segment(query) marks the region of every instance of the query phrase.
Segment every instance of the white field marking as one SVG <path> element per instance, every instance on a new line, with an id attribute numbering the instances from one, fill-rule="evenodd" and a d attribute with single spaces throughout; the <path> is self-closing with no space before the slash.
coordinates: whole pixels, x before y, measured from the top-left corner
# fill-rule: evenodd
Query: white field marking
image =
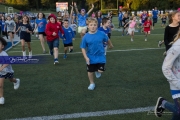
<path id="1" fill-rule="evenodd" d="M 111 50 L 106 52 L 123 52 L 134 51 L 138 51 L 151 50 L 155 50 L 166 49 L 163 47 L 159 48 L 149 48 L 137 49 L 133 49 L 119 50 Z M 34 55 L 32 56 L 40 56 L 51 55 L 49 54 L 36 54 Z M 9 53 L 16 53 L 21 52 L 23 51 L 9 51 Z M 82 52 L 74 52 L 72 53 L 67 53 L 70 54 L 82 54 Z M 65 54 L 63 53 L 58 53 L 61 54 Z"/>
<path id="2" fill-rule="evenodd" d="M 154 109 L 154 106 L 148 106 L 150 107 L 146 107 L 142 108 L 143 107 L 138 108 L 126 109 L 113 110 L 105 111 L 89 112 L 80 113 L 66 114 L 60 115 L 48 116 L 32 117 L 24 118 L 10 119 L 13 120 L 50 120 L 54 119 L 52 120 L 63 119 L 71 119 L 80 118 L 95 117 L 101 116 L 114 115 L 126 114 L 133 113 L 146 112 L 150 111 Z"/>
<path id="3" fill-rule="evenodd" d="M 12 46 L 10 47 L 4 51 L 6 51 L 6 52 L 12 48 Z M 20 43 L 20 41 L 18 41 L 18 42 L 13 45 L 16 45 Z"/>

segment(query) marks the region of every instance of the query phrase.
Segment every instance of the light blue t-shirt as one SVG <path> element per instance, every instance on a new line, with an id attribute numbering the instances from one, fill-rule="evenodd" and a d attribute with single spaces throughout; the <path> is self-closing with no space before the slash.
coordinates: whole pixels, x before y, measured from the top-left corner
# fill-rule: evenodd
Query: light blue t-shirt
<path id="1" fill-rule="evenodd" d="M 90 60 L 90 64 L 105 63 L 106 63 L 105 50 L 103 46 L 103 43 L 108 41 L 108 39 L 107 35 L 102 32 L 98 30 L 96 33 L 92 34 L 89 33 L 85 34 L 85 35 L 82 40 L 80 47 L 81 48 L 82 48 L 86 49 L 86 53 L 88 57 Z"/>
<path id="2" fill-rule="evenodd" d="M 38 32 L 45 32 L 46 25 L 47 23 L 46 19 L 40 19 L 42 20 L 36 19 L 36 23 L 38 26 Z"/>
<path id="3" fill-rule="evenodd" d="M 78 26 L 82 27 L 87 26 L 86 24 L 86 20 L 88 16 L 88 14 L 86 14 L 83 16 L 80 14 L 78 14 Z"/>
<path id="4" fill-rule="evenodd" d="M 60 37 L 61 37 L 64 44 L 68 44 L 72 43 L 72 39 L 74 38 L 74 32 L 69 26 L 68 28 L 62 27 L 62 28 L 64 32 L 64 36 L 63 37 L 61 33 L 60 32 Z M 65 37 L 66 40 L 64 40 Z"/>
<path id="5" fill-rule="evenodd" d="M 123 18 L 123 14 L 124 13 L 120 12 L 118 18 L 120 20 L 124 19 Z"/>
<path id="6" fill-rule="evenodd" d="M 158 16 L 159 11 L 157 10 L 153 10 L 152 15 L 153 13 L 153 18 L 157 18 Z"/>

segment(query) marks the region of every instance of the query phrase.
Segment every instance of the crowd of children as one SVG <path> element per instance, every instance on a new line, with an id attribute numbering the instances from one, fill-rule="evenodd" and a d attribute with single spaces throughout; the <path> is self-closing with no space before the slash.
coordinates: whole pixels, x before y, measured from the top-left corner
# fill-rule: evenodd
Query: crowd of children
<path id="1" fill-rule="evenodd" d="M 12 46 L 14 46 L 13 42 L 14 34 L 20 35 L 20 37 L 23 55 L 24 57 L 26 56 L 25 43 L 26 42 L 28 46 L 29 54 L 29 58 L 33 57 L 31 46 L 31 34 L 34 33 L 38 34 L 41 44 L 42 49 L 44 54 L 48 51 L 45 50 L 45 43 L 47 42 L 49 49 L 49 53 L 54 56 L 54 64 L 58 64 L 59 46 L 59 38 L 61 38 L 63 42 L 64 46 L 64 54 L 63 58 L 66 59 L 68 50 L 73 53 L 73 41 L 75 40 L 76 30 L 78 26 L 78 32 L 82 39 L 80 47 L 82 49 L 82 53 L 86 62 L 87 72 L 90 83 L 87 90 L 95 90 L 94 72 L 96 77 L 96 78 L 100 78 L 102 73 L 105 71 L 106 57 L 106 52 L 108 48 L 112 48 L 114 47 L 111 41 L 111 33 L 114 28 L 112 21 L 112 15 L 110 12 L 107 17 L 102 17 L 101 11 L 95 12 L 92 13 L 91 17 L 88 17 L 93 10 L 94 6 L 93 3 L 91 8 L 87 13 L 85 9 L 78 10 L 76 2 L 72 4 L 70 15 L 67 11 L 63 15 L 59 11 L 57 18 L 54 14 L 50 14 L 47 20 L 44 14 L 40 12 L 35 20 L 27 16 L 23 16 L 21 20 L 16 16 L 13 20 L 10 15 L 5 19 L 4 15 L 1 17 L 0 24 L 2 30 L 2 34 L 12 41 Z M 164 42 L 166 49 L 166 56 L 162 66 L 163 73 L 168 80 L 170 87 L 173 99 L 175 104 L 174 105 L 168 102 L 163 98 L 159 96 L 155 109 L 155 115 L 160 118 L 165 108 L 173 112 L 173 117 L 180 120 L 180 106 L 178 100 L 180 96 L 180 79 L 179 72 L 180 44 L 180 33 L 179 29 L 180 25 L 180 11 L 176 11 L 168 15 L 169 25 L 166 27 L 167 16 L 163 15 L 161 19 L 162 21 L 162 27 L 166 26 L 164 35 Z M 118 16 L 119 24 L 119 28 L 123 27 L 122 28 L 122 34 L 123 36 L 127 34 L 131 35 L 131 41 L 134 41 L 135 27 L 141 28 L 145 35 L 145 41 L 147 41 L 147 36 L 151 34 L 151 29 L 153 30 L 155 25 L 158 19 L 158 11 L 156 7 L 152 13 L 154 15 L 150 16 L 145 10 L 140 16 L 138 21 L 138 16 L 133 16 L 129 17 L 128 13 L 124 13 L 120 11 Z M 14 78 L 14 72 L 10 64 L 0 64 L 0 104 L 4 104 L 3 87 L 4 79 L 9 78 L 14 84 L 14 89 L 18 89 L 20 84 L 20 79 Z M 4 38 L 0 37 L 0 57 L 9 55 L 3 50 L 7 43 Z M 74 13 L 74 7 L 75 9 L 77 14 Z"/>

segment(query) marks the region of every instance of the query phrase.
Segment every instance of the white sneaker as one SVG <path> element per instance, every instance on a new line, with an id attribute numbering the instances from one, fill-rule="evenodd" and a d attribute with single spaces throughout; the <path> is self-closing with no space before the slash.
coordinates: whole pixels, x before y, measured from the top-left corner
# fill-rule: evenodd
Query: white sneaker
<path id="1" fill-rule="evenodd" d="M 55 62 L 54 60 L 54 65 L 59 64 L 59 61 L 57 59 Z"/>
<path id="2" fill-rule="evenodd" d="M 158 42 L 158 47 L 161 47 L 162 43 L 161 45 L 161 41 Z"/>
<path id="3" fill-rule="evenodd" d="M 20 84 L 20 79 L 17 78 L 16 81 L 16 83 L 14 83 L 14 89 L 17 90 L 19 88 Z"/>
<path id="4" fill-rule="evenodd" d="M 101 73 L 99 72 L 95 72 L 95 74 L 96 78 L 100 78 L 101 77 Z"/>
<path id="5" fill-rule="evenodd" d="M 133 41 L 133 39 L 131 38 L 132 43 Z"/>
<path id="6" fill-rule="evenodd" d="M 1 97 L 0 99 L 0 103 L 1 105 L 4 104 L 5 100 L 4 97 Z"/>
<path id="7" fill-rule="evenodd" d="M 30 51 L 29 54 L 29 58 L 32 58 L 32 51 Z"/>
<path id="8" fill-rule="evenodd" d="M 22 51 L 23 55 L 23 58 L 26 58 L 26 51 Z"/>
<path id="9" fill-rule="evenodd" d="M 94 90 L 95 86 L 95 84 L 90 84 L 88 88 L 88 90 Z"/>
<path id="10" fill-rule="evenodd" d="M 147 39 L 144 40 L 147 41 Z"/>

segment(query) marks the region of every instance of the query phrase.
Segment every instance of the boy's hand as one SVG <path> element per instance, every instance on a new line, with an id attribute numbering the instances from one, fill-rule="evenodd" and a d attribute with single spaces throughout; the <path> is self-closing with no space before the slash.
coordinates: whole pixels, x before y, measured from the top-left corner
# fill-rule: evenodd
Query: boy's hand
<path id="1" fill-rule="evenodd" d="M 112 49 L 114 47 L 111 43 L 111 45 L 109 45 L 109 49 Z"/>
<path id="2" fill-rule="evenodd" d="M 57 35 L 54 31 L 52 35 L 55 36 Z"/>
<path id="3" fill-rule="evenodd" d="M 88 57 L 86 58 L 85 58 L 87 65 L 90 65 L 90 61 Z"/>
<path id="4" fill-rule="evenodd" d="M 75 38 L 71 39 L 74 40 L 75 40 Z"/>

